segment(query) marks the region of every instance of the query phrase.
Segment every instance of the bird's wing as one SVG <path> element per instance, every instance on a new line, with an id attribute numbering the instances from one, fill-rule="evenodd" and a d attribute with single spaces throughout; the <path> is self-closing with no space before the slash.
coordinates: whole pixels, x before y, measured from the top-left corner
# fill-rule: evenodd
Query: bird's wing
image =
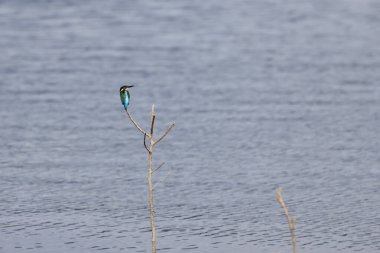
<path id="1" fill-rule="evenodd" d="M 120 98 L 123 105 L 125 103 L 125 99 L 126 97 L 125 92 L 120 92 Z"/>

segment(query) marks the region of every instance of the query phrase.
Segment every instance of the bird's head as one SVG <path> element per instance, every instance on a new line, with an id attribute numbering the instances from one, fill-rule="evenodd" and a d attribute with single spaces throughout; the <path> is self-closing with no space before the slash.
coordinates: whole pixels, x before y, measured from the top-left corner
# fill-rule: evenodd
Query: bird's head
<path id="1" fill-rule="evenodd" d="M 125 85 L 120 88 L 120 92 L 123 92 L 129 90 L 127 89 L 135 86 L 132 85 Z"/>

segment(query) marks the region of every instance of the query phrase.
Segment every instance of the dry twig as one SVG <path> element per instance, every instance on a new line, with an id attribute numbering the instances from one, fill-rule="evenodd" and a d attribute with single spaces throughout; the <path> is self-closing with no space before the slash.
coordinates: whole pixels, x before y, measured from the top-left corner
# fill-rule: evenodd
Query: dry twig
<path id="1" fill-rule="evenodd" d="M 165 163 L 166 162 L 162 162 L 156 169 L 154 169 L 153 173 L 154 172 L 160 169 Z"/>
<path id="2" fill-rule="evenodd" d="M 152 105 L 151 113 L 150 118 L 150 135 L 146 131 L 141 128 L 133 118 L 127 109 L 126 111 L 130 119 L 135 126 L 144 136 L 144 146 L 148 153 L 149 168 L 148 169 L 148 182 L 149 200 L 150 218 L 150 222 L 152 234 L 152 253 L 156 253 L 156 228 L 154 218 L 154 197 L 153 192 L 154 188 L 153 181 L 153 172 L 157 170 L 165 164 L 163 163 L 153 170 L 153 153 L 155 144 L 159 143 L 172 129 L 175 125 L 173 122 L 168 129 L 155 141 L 153 139 L 154 135 L 154 131 L 155 115 L 154 105 Z M 147 145 L 146 140 L 147 136 L 149 140 L 149 145 Z M 164 181 L 169 174 L 168 173 L 164 179 Z"/>
<path id="3" fill-rule="evenodd" d="M 280 204 L 283 209 L 288 222 L 290 232 L 291 236 L 292 245 L 293 249 L 293 253 L 296 253 L 296 246 L 295 231 L 295 227 L 296 219 L 290 215 L 288 209 L 282 196 L 282 188 L 278 188 L 277 191 L 277 200 Z"/>
<path id="4" fill-rule="evenodd" d="M 132 122 L 135 126 L 142 134 L 147 135 L 150 139 L 150 135 L 146 133 L 146 131 L 141 128 L 134 119 L 130 113 L 126 108 L 125 110 L 126 112 Z"/>
<path id="5" fill-rule="evenodd" d="M 159 143 L 172 129 L 175 125 L 175 123 L 172 123 L 166 130 L 159 138 L 160 139 L 157 139 L 154 143 L 154 145 Z"/>

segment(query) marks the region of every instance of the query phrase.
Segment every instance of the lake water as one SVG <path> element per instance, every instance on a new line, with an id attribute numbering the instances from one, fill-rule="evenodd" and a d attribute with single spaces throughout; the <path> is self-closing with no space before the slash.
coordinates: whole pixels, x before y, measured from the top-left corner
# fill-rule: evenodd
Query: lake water
<path id="1" fill-rule="evenodd" d="M 2 0 L 0 7 L 0 252 L 72 253 L 103 252 L 150 252 L 150 239 L 147 182 L 147 157 L 142 138 L 123 111 L 118 92 L 122 83 L 132 83 L 130 111 L 143 127 L 148 126 L 150 106 L 155 103 L 157 113 L 157 133 L 163 131 L 169 122 L 176 121 L 176 128 L 156 147 L 155 164 L 166 163 L 155 175 L 156 182 L 164 181 L 155 189 L 158 250 L 167 253 L 187 252 L 212 253 L 291 252 L 289 233 L 283 211 L 275 199 L 276 188 L 281 186 L 291 214 L 297 218 L 296 233 L 300 252 L 380 252 L 380 2 L 375 0 L 296 1 L 244 0 L 175 1 L 133 0 L 52 1 Z"/>

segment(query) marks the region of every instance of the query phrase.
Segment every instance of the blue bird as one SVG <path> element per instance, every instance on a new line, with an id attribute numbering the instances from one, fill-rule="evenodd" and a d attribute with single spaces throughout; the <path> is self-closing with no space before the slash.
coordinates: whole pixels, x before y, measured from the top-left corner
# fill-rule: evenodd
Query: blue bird
<path id="1" fill-rule="evenodd" d="M 135 87 L 132 85 L 125 85 L 120 88 L 120 95 L 121 101 L 126 111 L 127 109 L 127 108 L 130 102 L 130 94 L 128 90 L 128 88 Z"/>

